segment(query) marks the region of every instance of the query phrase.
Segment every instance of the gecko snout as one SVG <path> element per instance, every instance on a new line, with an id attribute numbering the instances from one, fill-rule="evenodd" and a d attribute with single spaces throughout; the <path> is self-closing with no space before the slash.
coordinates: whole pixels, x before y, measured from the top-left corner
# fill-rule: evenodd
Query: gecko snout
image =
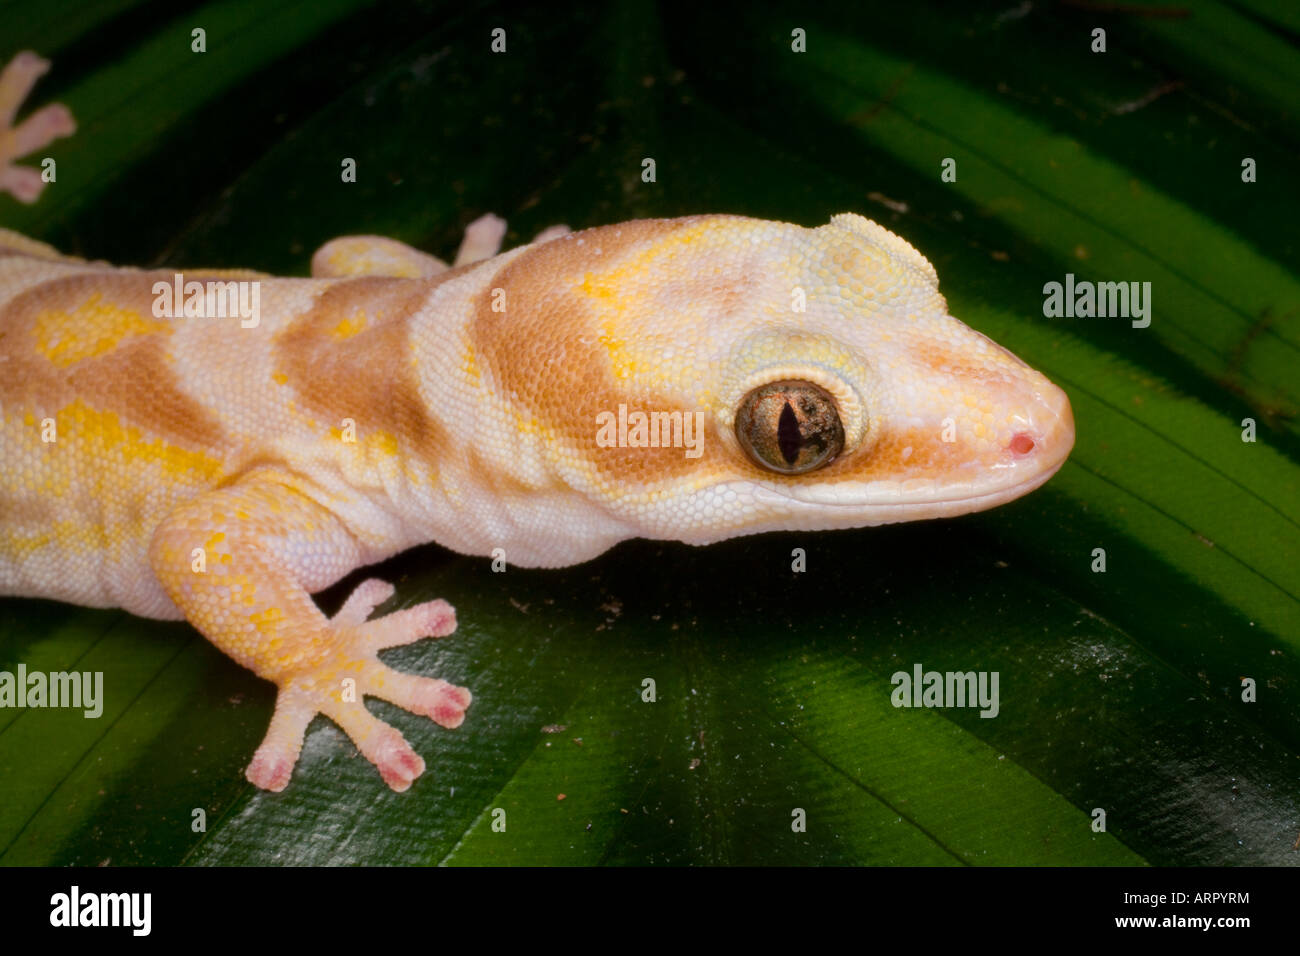
<path id="1" fill-rule="evenodd" d="M 1026 426 L 1013 433 L 1006 446 L 1006 452 L 1013 461 L 1037 459 L 1043 469 L 1054 472 L 1065 460 L 1074 445 L 1075 431 L 1071 405 L 1065 391 L 1050 383 L 1045 383 L 1046 387 L 1035 403 Z"/>

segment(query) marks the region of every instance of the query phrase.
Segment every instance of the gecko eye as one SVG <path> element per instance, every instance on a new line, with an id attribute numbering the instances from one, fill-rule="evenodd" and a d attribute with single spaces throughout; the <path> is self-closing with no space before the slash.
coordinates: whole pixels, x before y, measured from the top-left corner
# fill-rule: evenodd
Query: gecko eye
<path id="1" fill-rule="evenodd" d="M 826 390 L 812 383 L 793 380 L 783 380 L 763 385 L 750 391 L 742 401 L 735 418 L 735 431 L 740 444 L 755 463 L 766 470 L 784 474 L 802 474 L 828 465 L 843 449 L 844 431 L 834 399 Z"/>

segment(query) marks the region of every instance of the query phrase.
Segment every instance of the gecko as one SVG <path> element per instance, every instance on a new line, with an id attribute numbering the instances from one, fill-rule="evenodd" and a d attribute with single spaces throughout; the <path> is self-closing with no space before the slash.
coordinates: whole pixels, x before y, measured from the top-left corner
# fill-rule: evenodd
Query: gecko
<path id="1" fill-rule="evenodd" d="M 1066 392 L 1004 348 L 950 315 L 933 265 L 904 238 L 851 211 L 815 228 L 720 213 L 631 221 L 573 232 L 561 226 L 502 253 L 505 222 L 489 214 L 471 224 L 453 264 L 383 236 L 332 239 L 312 256 L 310 279 L 237 271 L 121 268 L 71 257 L 9 230 L 0 230 L 0 592 L 188 621 L 220 650 L 278 688 L 271 724 L 245 771 L 254 786 L 278 792 L 287 786 L 315 715 L 335 722 L 395 791 L 408 789 L 426 766 L 401 733 L 365 708 L 373 696 L 455 729 L 472 703 L 469 689 L 387 667 L 378 651 L 455 631 L 455 610 L 440 599 L 372 617 L 396 589 L 378 578 L 365 579 L 328 618 L 311 597 L 353 571 L 429 541 L 466 555 L 498 555 L 521 567 L 559 567 L 583 562 L 634 536 L 700 545 L 771 530 L 823 531 L 954 516 L 990 508 L 1035 490 L 1059 470 L 1074 444 L 1074 420 Z M 14 126 L 15 113 L 48 63 L 23 52 L 0 74 L 0 190 L 32 203 L 46 184 L 37 169 L 15 163 L 75 129 L 69 110 L 49 104 Z"/>

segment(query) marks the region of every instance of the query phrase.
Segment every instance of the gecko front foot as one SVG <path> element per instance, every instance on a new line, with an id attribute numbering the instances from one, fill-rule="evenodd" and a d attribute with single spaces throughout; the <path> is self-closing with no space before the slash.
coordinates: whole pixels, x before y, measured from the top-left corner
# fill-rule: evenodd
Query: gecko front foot
<path id="1" fill-rule="evenodd" d="M 36 82 L 49 69 L 49 63 L 28 50 L 16 55 L 0 74 L 0 192 L 8 192 L 21 202 L 32 203 L 38 198 L 45 185 L 41 172 L 34 168 L 13 165 L 13 160 L 24 157 L 45 146 L 58 137 L 71 135 L 75 130 L 75 122 L 69 110 L 61 104 L 51 104 L 33 113 L 17 126 L 13 125 L 14 116 Z"/>
<path id="2" fill-rule="evenodd" d="M 307 726 L 318 712 L 338 723 L 394 791 L 405 791 L 426 768 L 423 760 L 397 730 L 372 715 L 364 706 L 364 696 L 379 697 L 451 729 L 460 725 L 472 698 L 469 691 L 443 680 L 418 677 L 393 670 L 378 660 L 378 651 L 429 637 L 446 637 L 456 629 L 454 609 L 445 601 L 435 599 L 367 622 L 370 612 L 394 593 L 391 585 L 373 578 L 359 585 L 338 613 L 329 622 L 329 630 L 306 663 L 288 668 L 275 680 L 280 689 L 269 729 L 246 772 L 247 780 L 264 789 L 280 791 L 286 787 L 299 756 Z"/>

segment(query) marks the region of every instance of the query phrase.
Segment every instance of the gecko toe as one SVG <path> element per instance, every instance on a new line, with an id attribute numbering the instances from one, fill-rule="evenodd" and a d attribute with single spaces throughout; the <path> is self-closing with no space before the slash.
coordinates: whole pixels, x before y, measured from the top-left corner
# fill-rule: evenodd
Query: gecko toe
<path id="1" fill-rule="evenodd" d="M 441 680 L 433 682 L 440 686 L 431 692 L 433 699 L 428 705 L 428 709 L 422 711 L 442 727 L 453 729 L 461 725 L 465 718 L 465 712 L 472 702 L 472 695 L 468 689 Z"/>
<path id="2" fill-rule="evenodd" d="M 389 600 L 395 592 L 395 586 L 378 578 L 371 578 L 363 582 L 354 589 L 332 620 L 337 625 L 358 625 L 363 624 L 377 606 Z"/>
<path id="3" fill-rule="evenodd" d="M 411 643 L 426 637 L 445 637 L 454 632 L 457 625 L 455 612 L 451 605 L 443 600 L 433 600 L 388 614 L 366 622 L 361 629 L 364 638 L 363 645 L 366 650 L 371 652 Z"/>
<path id="4" fill-rule="evenodd" d="M 409 745 L 399 732 L 388 727 L 375 738 L 374 746 L 366 751 L 366 755 L 378 769 L 383 779 L 394 791 L 403 792 L 408 789 L 415 780 L 424 773 L 426 766 L 424 761 Z"/>
<path id="5" fill-rule="evenodd" d="M 260 748 L 245 771 L 246 778 L 257 787 L 274 792 L 282 792 L 289 783 L 296 760 L 286 755 L 269 752 L 264 748 Z"/>
<path id="6" fill-rule="evenodd" d="M 442 679 L 421 677 L 400 672 L 376 662 L 365 669 L 363 679 L 366 693 L 383 699 L 413 713 L 429 717 L 441 726 L 450 729 L 460 726 L 464 719 L 466 711 L 473 699 L 469 690 Z"/>

